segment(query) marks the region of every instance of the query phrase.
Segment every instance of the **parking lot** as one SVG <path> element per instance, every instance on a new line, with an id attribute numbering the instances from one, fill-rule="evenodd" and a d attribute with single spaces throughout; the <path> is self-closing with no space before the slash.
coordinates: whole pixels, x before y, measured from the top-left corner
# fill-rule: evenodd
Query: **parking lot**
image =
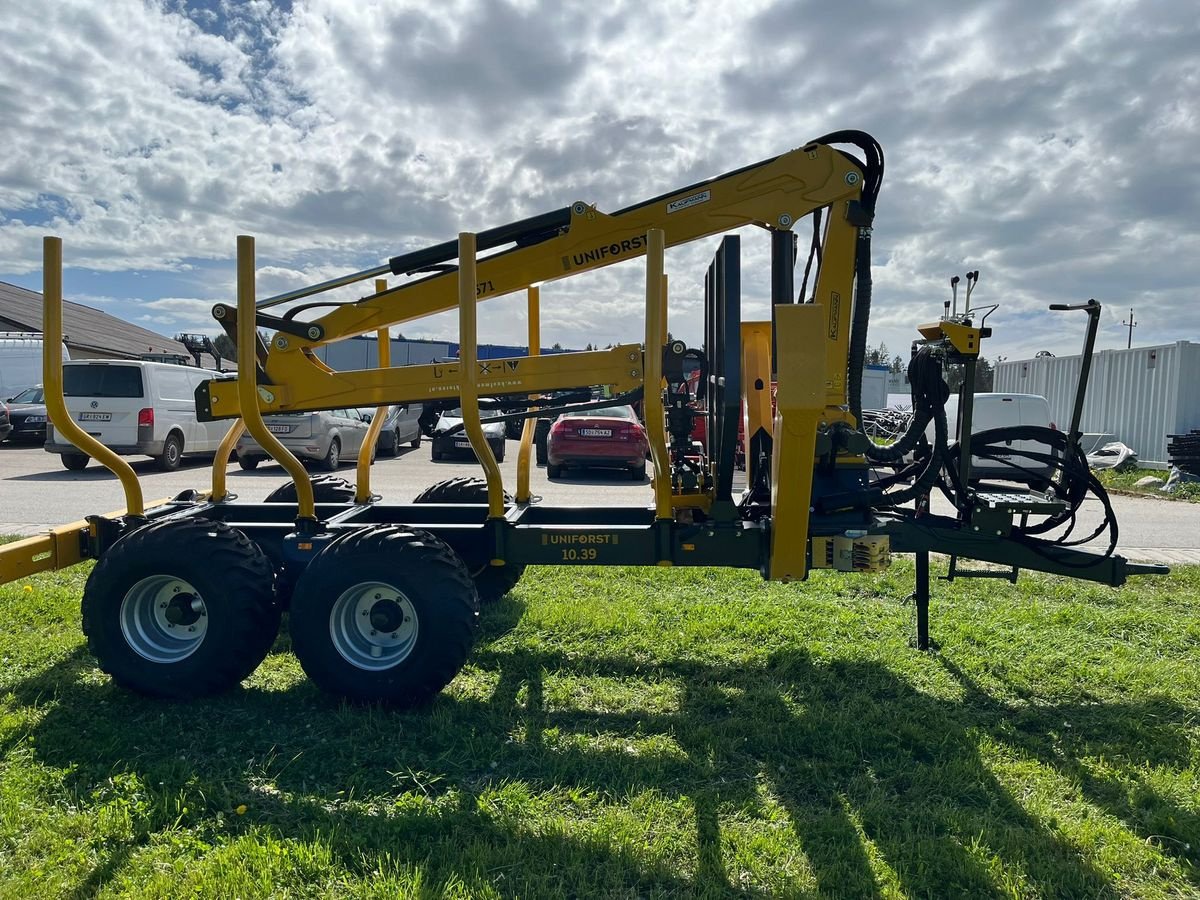
<path id="1" fill-rule="evenodd" d="M 123 508 L 124 498 L 118 479 L 94 461 L 81 473 L 63 469 L 58 458 L 37 447 L 1 444 L 0 459 L 0 534 L 32 534 L 94 514 Z M 1111 498 L 1120 526 L 1119 551 L 1131 559 L 1167 563 L 1200 563 L 1200 505 L 1116 495 Z M 653 502 L 649 477 L 640 483 L 631 482 L 626 472 L 618 470 L 592 470 L 549 481 L 544 465 L 532 467 L 532 492 L 548 504 L 579 506 L 641 506 Z M 415 449 L 404 448 L 397 458 L 380 457 L 372 467 L 371 490 L 392 502 L 408 502 L 429 485 L 452 477 L 483 475 L 479 464 L 472 459 L 431 461 L 428 440 Z M 188 489 L 208 489 L 211 477 L 211 459 L 187 458 L 176 472 L 161 472 L 150 458 L 128 458 L 140 478 L 147 501 L 174 496 Z M 289 478 L 280 466 L 266 463 L 253 471 L 242 471 L 235 463 L 227 467 L 228 488 L 244 500 L 259 501 Z M 517 442 L 510 440 L 502 467 L 506 487 L 511 491 L 516 487 Z M 1080 531 L 1100 521 L 1100 503 L 1089 498 L 1080 514 Z M 934 511 L 949 514 L 952 510 L 939 496 L 934 496 Z M 354 464 L 346 464 L 338 473 L 352 483 L 355 479 Z"/>

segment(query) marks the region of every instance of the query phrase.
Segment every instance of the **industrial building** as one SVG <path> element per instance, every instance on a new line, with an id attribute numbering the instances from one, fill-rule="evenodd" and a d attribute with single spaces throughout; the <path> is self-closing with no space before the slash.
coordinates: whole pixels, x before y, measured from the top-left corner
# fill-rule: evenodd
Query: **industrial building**
<path id="1" fill-rule="evenodd" d="M 1200 426 L 1200 344 L 1182 340 L 1172 344 L 1126 349 L 1112 349 L 1095 352 L 1080 429 L 1089 434 L 1107 435 L 1128 445 L 1138 456 L 1141 464 L 1153 468 L 1168 466 L 1168 435 L 1185 433 Z M 1053 420 L 1063 426 L 1069 422 L 1081 365 L 1080 355 L 1003 361 L 996 365 L 995 392 L 1039 394 L 1048 400 Z"/>

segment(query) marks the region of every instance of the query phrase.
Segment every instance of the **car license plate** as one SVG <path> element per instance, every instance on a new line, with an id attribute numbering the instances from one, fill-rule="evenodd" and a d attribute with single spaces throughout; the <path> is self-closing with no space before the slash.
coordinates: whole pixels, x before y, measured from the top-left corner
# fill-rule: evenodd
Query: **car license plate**
<path id="1" fill-rule="evenodd" d="M 588 428 L 579 429 L 580 436 L 585 437 L 612 437 L 612 429 Z"/>
<path id="2" fill-rule="evenodd" d="M 105 412 L 83 412 L 79 414 L 79 421 L 85 421 L 106 422 L 111 421 L 111 413 Z"/>
<path id="3" fill-rule="evenodd" d="M 460 448 L 470 448 L 471 444 L 469 440 L 456 440 L 454 443 L 455 447 Z"/>
<path id="4" fill-rule="evenodd" d="M 44 416 L 30 416 L 25 418 L 26 423 L 31 424 L 43 424 L 47 422 L 47 418 Z"/>
<path id="5" fill-rule="evenodd" d="M 284 434 L 290 433 L 291 429 L 291 426 L 283 424 L 268 424 L 268 429 L 271 433 Z"/>

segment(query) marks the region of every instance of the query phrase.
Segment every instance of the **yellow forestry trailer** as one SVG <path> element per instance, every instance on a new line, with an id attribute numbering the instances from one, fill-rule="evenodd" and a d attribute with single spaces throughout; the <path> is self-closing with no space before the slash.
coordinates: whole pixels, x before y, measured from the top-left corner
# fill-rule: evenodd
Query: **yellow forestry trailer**
<path id="1" fill-rule="evenodd" d="M 95 560 L 82 600 L 82 622 L 92 654 L 118 684 L 145 694 L 185 699 L 228 689 L 252 673 L 270 649 L 287 609 L 293 649 L 309 677 L 328 692 L 356 700 L 415 705 L 441 691 L 468 659 L 481 605 L 513 588 L 527 565 L 725 566 L 755 569 L 771 580 L 801 581 L 813 567 L 865 574 L 888 566 L 892 553 L 916 554 L 916 646 L 929 648 L 929 553 L 949 554 L 951 577 L 1010 577 L 1027 568 L 1117 586 L 1130 575 L 1164 573 L 1164 567 L 1132 564 L 1115 553 L 1117 522 L 1079 447 L 1079 421 L 1099 306 L 1089 301 L 1084 363 L 1070 428 L 1009 427 L 971 434 L 972 390 L 987 310 L 947 308 L 938 321 L 919 325 L 909 369 L 915 415 L 905 435 L 885 446 L 870 440 L 862 429 L 861 386 L 871 302 L 871 231 L 884 170 L 883 150 L 864 132 L 843 130 L 789 152 L 606 215 L 586 202 L 395 257 L 378 267 L 257 301 L 253 237 L 237 238 L 237 305 L 216 305 L 212 314 L 238 346 L 238 375 L 205 382 L 196 393 L 200 417 L 232 423 L 214 462 L 210 488 L 147 504 L 131 468 L 70 418 L 63 399 L 61 359 L 47 355 L 43 380 L 53 432 L 116 472 L 126 492 L 127 507 L 0 548 L 0 581 Z M 263 414 L 412 402 L 462 406 L 464 432 L 482 466 L 484 479 L 435 484 L 411 503 L 390 503 L 370 493 L 368 455 L 383 416 L 376 416 L 359 458 L 356 485 L 313 478 L 265 425 Z M 533 502 L 528 476 L 535 419 L 565 411 L 641 402 L 654 470 L 652 502 L 642 508 L 555 507 Z M 586 352 L 539 356 L 539 284 L 645 257 L 645 341 Z M 664 249 L 748 225 L 770 233 L 771 319 L 742 321 L 740 236 L 723 235 L 705 279 L 703 349 L 668 339 Z M 461 359 L 449 364 L 389 366 L 388 327 L 454 308 L 459 312 Z M 518 291 L 528 292 L 529 356 L 478 360 L 477 303 Z M 227 459 L 245 429 L 294 479 L 265 503 L 236 502 L 225 487 Z M 367 333 L 379 334 L 380 366 L 369 370 L 333 371 L 314 352 L 321 344 Z M 483 422 L 524 420 L 514 496 L 507 494 Z M 61 242 L 45 239 L 45 348 L 58 347 L 61 336 Z M 974 458 L 1048 473 L 1032 486 L 989 484 L 971 475 Z M 945 367 L 963 369 L 957 442 L 947 424 Z M 797 298 L 795 225 L 807 217 L 813 225 L 809 263 Z M 1088 495 L 1100 498 L 1104 519 L 1091 535 L 1072 537 L 1080 507 Z M 305 299 L 372 278 L 375 290 L 355 300 Z M 735 491 L 735 460 L 744 416 L 746 484 Z M 699 454 L 691 439 L 695 415 L 707 417 L 707 443 Z M 698 366 L 703 414 L 690 401 L 689 376 Z M 953 514 L 935 513 L 928 500 L 934 491 L 947 497 Z M 962 570 L 960 559 L 1008 567 Z M 1107 544 L 1095 552 L 1076 546 L 1091 538 Z"/>

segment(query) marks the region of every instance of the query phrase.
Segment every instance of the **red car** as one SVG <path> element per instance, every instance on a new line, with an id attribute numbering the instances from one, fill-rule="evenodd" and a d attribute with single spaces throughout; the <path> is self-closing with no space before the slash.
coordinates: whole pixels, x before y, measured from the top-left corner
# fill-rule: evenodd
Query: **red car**
<path id="1" fill-rule="evenodd" d="M 547 473 L 550 478 L 560 477 L 566 467 L 602 467 L 627 469 L 634 481 L 643 481 L 646 474 L 646 459 L 649 449 L 647 433 L 630 406 L 616 406 L 601 409 L 566 413 L 559 417 L 550 430 L 547 443 Z"/>

